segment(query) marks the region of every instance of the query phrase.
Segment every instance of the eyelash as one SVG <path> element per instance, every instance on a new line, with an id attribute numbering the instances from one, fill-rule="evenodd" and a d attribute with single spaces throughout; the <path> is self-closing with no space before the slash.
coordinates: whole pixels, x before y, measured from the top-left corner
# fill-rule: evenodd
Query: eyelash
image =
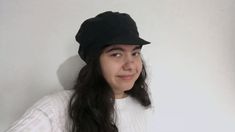
<path id="1" fill-rule="evenodd" d="M 113 57 L 118 57 L 122 56 L 122 53 L 114 53 L 110 55 Z M 138 56 L 142 54 L 139 52 L 135 52 L 131 54 L 134 56 Z"/>
<path id="2" fill-rule="evenodd" d="M 121 56 L 121 53 L 114 53 L 110 55 L 113 57 L 117 57 Z"/>
<path id="3" fill-rule="evenodd" d="M 142 55 L 141 54 L 141 52 L 135 52 L 131 55 L 136 56 Z"/>

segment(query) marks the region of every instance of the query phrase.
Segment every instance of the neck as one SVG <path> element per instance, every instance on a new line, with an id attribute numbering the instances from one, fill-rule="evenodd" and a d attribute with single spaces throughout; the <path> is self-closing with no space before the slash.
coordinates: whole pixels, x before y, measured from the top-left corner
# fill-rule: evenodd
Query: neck
<path id="1" fill-rule="evenodd" d="M 123 93 L 118 93 L 120 94 L 116 93 L 115 94 L 115 99 L 119 99 L 127 97 L 127 94 Z"/>

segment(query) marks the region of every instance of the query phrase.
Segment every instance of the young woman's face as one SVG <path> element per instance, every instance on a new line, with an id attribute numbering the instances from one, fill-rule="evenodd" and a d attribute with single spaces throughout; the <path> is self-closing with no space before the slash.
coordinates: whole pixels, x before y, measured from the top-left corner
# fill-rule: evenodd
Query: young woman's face
<path id="1" fill-rule="evenodd" d="M 137 45 L 111 45 L 113 46 L 106 47 L 103 51 L 100 57 L 100 59 L 101 69 L 104 77 L 112 89 L 115 95 L 115 98 L 121 98 L 125 97 L 124 91 L 130 90 L 139 76 L 142 70 L 142 66 L 141 51 L 141 46 Z"/>

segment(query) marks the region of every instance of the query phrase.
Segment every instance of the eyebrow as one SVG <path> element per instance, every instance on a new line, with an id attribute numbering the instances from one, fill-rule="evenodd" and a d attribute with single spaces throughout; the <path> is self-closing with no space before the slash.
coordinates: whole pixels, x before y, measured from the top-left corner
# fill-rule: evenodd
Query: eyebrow
<path id="1" fill-rule="evenodd" d="M 117 47 L 114 46 L 112 47 L 106 51 L 106 53 L 117 50 L 122 51 L 124 51 L 124 49 L 120 47 L 117 46 Z M 139 45 L 132 49 L 132 51 L 133 51 L 143 48 L 141 47 L 143 46 Z"/>

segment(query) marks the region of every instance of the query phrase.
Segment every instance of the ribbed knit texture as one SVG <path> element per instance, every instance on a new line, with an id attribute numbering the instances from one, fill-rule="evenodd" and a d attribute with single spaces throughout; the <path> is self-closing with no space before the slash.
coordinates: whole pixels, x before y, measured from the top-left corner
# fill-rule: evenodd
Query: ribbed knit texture
<path id="1" fill-rule="evenodd" d="M 33 105 L 32 107 L 28 109 L 24 115 L 9 128 L 6 132 L 69 132 L 69 128 L 71 128 L 71 121 L 68 117 L 68 103 L 73 91 L 71 90 L 64 90 L 51 95 L 46 96 Z M 127 97 L 122 99 L 115 99 L 115 110 L 116 124 L 120 132 L 147 132 L 147 126 L 150 110 L 143 107 L 131 97 Z"/>

